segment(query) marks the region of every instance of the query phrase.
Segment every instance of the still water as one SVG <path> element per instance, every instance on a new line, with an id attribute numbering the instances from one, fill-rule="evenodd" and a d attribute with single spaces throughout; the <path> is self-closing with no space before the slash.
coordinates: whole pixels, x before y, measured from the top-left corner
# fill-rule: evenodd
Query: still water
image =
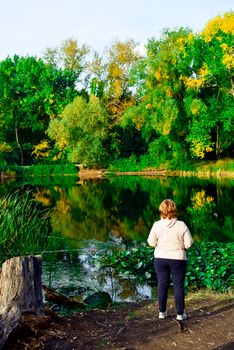
<path id="1" fill-rule="evenodd" d="M 66 178 L 46 181 L 42 178 L 26 184 L 22 182 L 0 185 L 1 196 L 20 185 L 23 190 L 30 187 L 35 200 L 41 203 L 43 207 L 53 208 L 51 212 L 52 233 L 49 239 L 48 251 L 43 253 L 43 281 L 46 285 L 66 294 L 82 298 L 97 291 L 107 291 L 115 301 L 134 301 L 141 299 L 155 297 L 155 284 L 140 283 L 134 276 L 119 276 L 109 269 L 101 269 L 98 262 L 98 257 L 113 249 L 124 249 L 145 244 L 150 229 L 154 221 L 159 219 L 158 210 L 159 205 L 164 198 L 171 198 L 177 203 L 180 219 L 186 222 L 195 240 L 216 241 L 226 242 L 233 241 L 234 223 L 234 179 L 201 179 L 193 177 L 170 177 L 148 178 L 136 176 L 121 176 L 103 180 L 89 180 L 81 182 L 77 181 L 72 183 Z"/>

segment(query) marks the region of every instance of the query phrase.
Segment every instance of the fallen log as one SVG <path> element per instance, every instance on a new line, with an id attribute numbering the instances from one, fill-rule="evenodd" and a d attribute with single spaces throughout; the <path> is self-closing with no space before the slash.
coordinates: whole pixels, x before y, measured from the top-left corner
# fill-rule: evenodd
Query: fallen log
<path id="1" fill-rule="evenodd" d="M 54 303 L 58 305 L 63 305 L 71 308 L 75 308 L 75 307 L 83 309 L 86 305 L 83 303 L 78 302 L 78 301 L 71 297 L 68 297 L 63 294 L 56 291 L 47 287 L 48 286 L 43 285 L 43 289 L 45 296 L 46 301 L 48 301 Z"/>
<path id="2" fill-rule="evenodd" d="M 43 305 L 42 288 L 41 277 L 42 271 L 41 256 L 25 256 L 23 257 L 15 257 L 5 261 L 2 266 L 0 277 L 0 349 L 2 349 L 12 331 L 18 327 L 22 314 L 28 312 L 35 313 L 33 314 L 43 316 Z"/>

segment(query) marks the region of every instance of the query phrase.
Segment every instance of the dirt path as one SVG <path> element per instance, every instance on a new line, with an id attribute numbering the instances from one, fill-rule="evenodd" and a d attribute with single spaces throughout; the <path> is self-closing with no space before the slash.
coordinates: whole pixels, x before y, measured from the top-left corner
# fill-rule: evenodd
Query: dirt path
<path id="1" fill-rule="evenodd" d="M 32 319 L 30 315 L 25 317 L 21 327 L 4 350 L 86 350 L 114 349 L 119 350 L 169 350 L 173 349 L 184 350 L 234 350 L 234 301 L 230 299 L 223 301 L 206 298 L 202 300 L 187 300 L 187 312 L 189 316 L 189 320 L 182 322 L 182 331 L 180 325 L 175 319 L 175 312 L 173 300 L 169 299 L 169 317 L 164 320 L 158 320 L 156 310 L 156 303 L 151 301 L 134 304 L 129 304 L 119 307 L 118 305 L 107 310 L 94 310 L 67 317 L 59 317 L 52 314 L 46 317 Z"/>

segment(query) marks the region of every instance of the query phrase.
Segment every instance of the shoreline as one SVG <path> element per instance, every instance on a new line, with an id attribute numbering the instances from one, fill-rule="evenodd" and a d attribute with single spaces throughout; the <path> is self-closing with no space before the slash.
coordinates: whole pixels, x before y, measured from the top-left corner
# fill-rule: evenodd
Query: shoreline
<path id="1" fill-rule="evenodd" d="M 77 165 L 77 173 L 72 175 L 77 175 L 79 179 L 83 180 L 90 179 L 102 179 L 107 178 L 113 176 L 142 176 L 150 178 L 153 177 L 171 177 L 175 176 L 186 177 L 214 178 L 227 179 L 234 179 L 234 170 L 225 170 L 221 168 L 217 170 L 211 168 L 207 170 L 205 168 L 203 171 L 201 166 L 200 170 L 178 170 L 156 169 L 148 169 L 136 171 L 125 171 L 102 169 L 91 169 L 85 168 L 81 165 Z M 17 178 L 19 176 L 15 170 L 15 172 L 1 171 L 0 174 L 0 181 L 3 182 L 13 178 Z M 56 175 L 51 173 L 47 175 L 49 176 Z M 59 174 L 65 176 L 68 174 Z M 41 177 L 42 175 L 36 175 Z M 34 174 L 30 175 L 35 176 Z M 22 177 L 22 173 L 20 176 Z M 29 176 L 29 174 L 26 175 Z"/>
<path id="2" fill-rule="evenodd" d="M 72 349 L 76 350 L 93 349 L 101 350 L 108 349 L 119 350 L 123 349 L 150 350 L 160 349 L 169 350 L 175 347 L 179 350 L 190 348 L 190 350 L 205 349 L 211 350 L 218 349 L 233 350 L 232 324 L 234 308 L 233 300 L 227 296 L 227 299 L 215 297 L 211 293 L 201 298 L 187 298 L 186 303 L 186 309 L 189 316 L 188 320 L 180 323 L 175 320 L 176 311 L 173 298 L 168 298 L 168 306 L 169 316 L 164 320 L 158 320 L 156 300 L 152 301 L 146 300 L 142 302 L 119 305 L 115 304 L 106 309 L 95 309 L 84 311 L 69 312 L 59 316 L 49 308 L 45 309 L 45 316 L 25 315 L 22 320 L 18 330 L 8 343 L 8 350 L 13 350 L 17 348 L 25 348 L 42 350 L 55 348 L 67 350 Z M 27 329 L 27 333 L 21 331 Z"/>
<path id="3" fill-rule="evenodd" d="M 104 174 L 111 175 L 113 174 L 119 176 L 127 175 L 128 176 L 146 176 L 150 177 L 157 176 L 177 176 L 190 177 L 194 176 L 201 177 L 216 177 L 233 178 L 234 180 L 234 171 L 191 171 L 171 170 L 144 170 L 140 171 L 128 171 L 124 172 L 116 171 L 105 171 Z"/>

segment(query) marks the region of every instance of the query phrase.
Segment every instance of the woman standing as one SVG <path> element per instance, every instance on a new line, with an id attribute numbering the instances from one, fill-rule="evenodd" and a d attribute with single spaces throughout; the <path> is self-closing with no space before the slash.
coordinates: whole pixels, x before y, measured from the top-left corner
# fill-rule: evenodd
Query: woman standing
<path id="1" fill-rule="evenodd" d="M 172 275 L 173 286 L 175 295 L 175 300 L 177 312 L 177 320 L 183 320 L 187 318 L 185 311 L 185 297 L 184 286 L 187 264 L 186 249 L 192 246 L 193 240 L 189 230 L 185 223 L 182 221 L 177 220 L 177 211 L 176 204 L 170 199 L 166 199 L 160 204 L 159 209 L 161 220 L 154 222 L 147 241 L 150 246 L 155 247 L 154 256 L 154 265 L 158 281 L 158 293 L 159 315 L 159 319 L 164 319 L 167 315 L 166 306 L 167 308 L 167 297 L 170 281 L 170 275 Z"/>

